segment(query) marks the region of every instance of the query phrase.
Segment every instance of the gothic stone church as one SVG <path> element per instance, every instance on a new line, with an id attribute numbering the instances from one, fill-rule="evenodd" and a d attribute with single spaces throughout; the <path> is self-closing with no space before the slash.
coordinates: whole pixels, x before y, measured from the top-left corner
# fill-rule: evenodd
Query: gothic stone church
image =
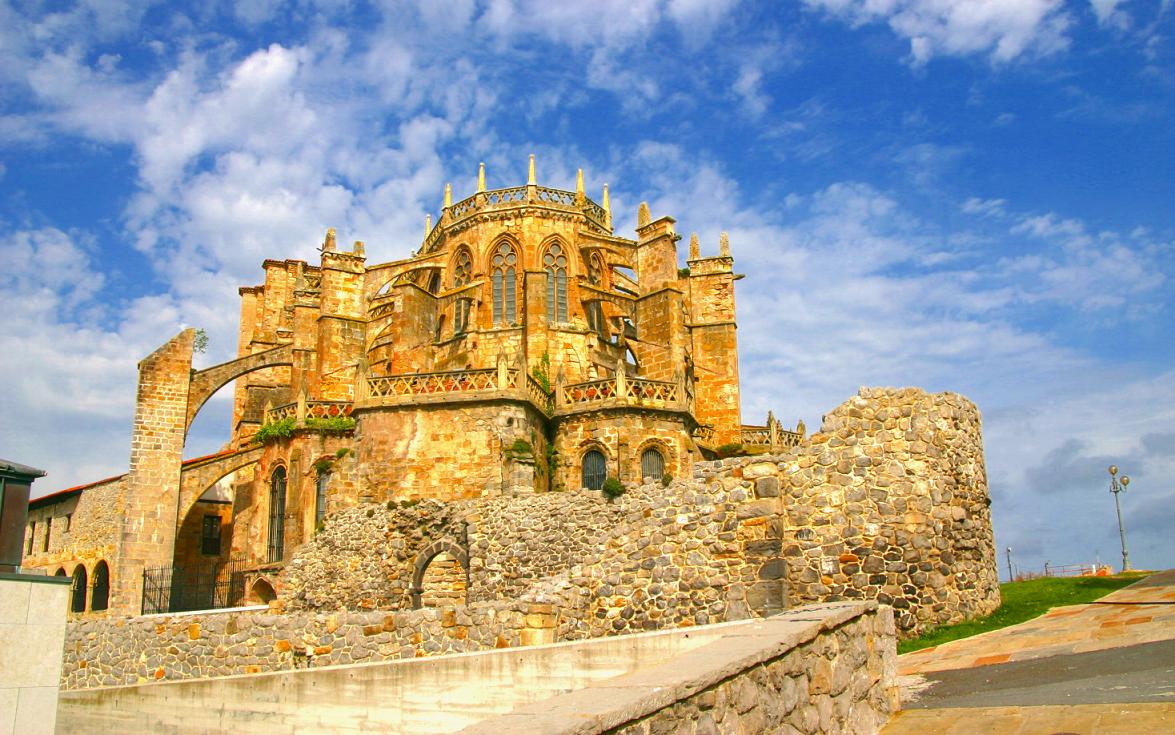
<path id="1" fill-rule="evenodd" d="M 574 193 L 537 185 L 532 155 L 527 185 L 487 191 L 483 166 L 474 195 L 454 203 L 446 186 L 442 213 L 410 258 L 368 265 L 362 241 L 342 250 L 328 230 L 317 266 L 296 260 L 266 260 L 264 284 L 242 288 L 238 358 L 203 370 L 192 370 L 194 330 L 184 331 L 141 362 L 130 467 L 126 474 L 31 501 L 25 566 L 74 577 L 73 611 L 82 614 L 149 612 L 160 608 L 148 569 L 176 574 L 230 558 L 264 584 L 223 592 L 222 605 L 264 600 L 290 550 L 312 538 L 328 513 L 360 503 L 465 498 L 550 491 L 597 492 L 609 477 L 626 484 L 689 474 L 693 463 L 730 444 L 777 448 L 799 442 L 804 428 L 786 432 L 772 416 L 761 428 L 740 424 L 733 260 L 724 234 L 714 255 L 702 256 L 695 236 L 682 263 L 672 217 L 653 218 L 641 203 L 634 240 L 614 235 L 607 186 L 599 204 L 585 196 L 581 173 Z M 235 380 L 231 439 L 221 453 L 184 461 L 181 452 L 196 411 L 213 393 Z"/>

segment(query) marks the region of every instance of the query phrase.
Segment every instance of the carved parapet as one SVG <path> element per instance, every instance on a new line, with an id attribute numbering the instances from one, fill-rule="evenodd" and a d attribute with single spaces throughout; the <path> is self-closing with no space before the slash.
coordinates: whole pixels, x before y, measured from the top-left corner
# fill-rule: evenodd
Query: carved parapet
<path id="1" fill-rule="evenodd" d="M 357 403 L 356 408 L 494 400 L 515 400 L 528 402 L 546 415 L 552 411 L 550 394 L 522 370 L 516 367 L 507 367 L 504 361 L 494 368 L 430 373 L 420 373 L 371 377 L 367 379 L 367 397 Z"/>

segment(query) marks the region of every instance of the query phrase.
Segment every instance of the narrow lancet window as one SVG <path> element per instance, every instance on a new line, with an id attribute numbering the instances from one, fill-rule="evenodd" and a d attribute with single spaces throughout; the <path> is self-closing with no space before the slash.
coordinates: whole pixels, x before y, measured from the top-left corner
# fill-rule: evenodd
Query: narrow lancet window
<path id="1" fill-rule="evenodd" d="M 560 244 L 555 243 L 548 249 L 543 259 L 544 268 L 548 274 L 547 293 L 547 313 L 548 321 L 552 323 L 567 323 L 567 257 Z"/>
<path id="2" fill-rule="evenodd" d="M 516 306 L 516 277 L 517 255 L 507 243 L 503 242 L 497 247 L 492 258 L 492 286 L 493 320 L 495 326 L 511 326 L 517 321 Z"/>

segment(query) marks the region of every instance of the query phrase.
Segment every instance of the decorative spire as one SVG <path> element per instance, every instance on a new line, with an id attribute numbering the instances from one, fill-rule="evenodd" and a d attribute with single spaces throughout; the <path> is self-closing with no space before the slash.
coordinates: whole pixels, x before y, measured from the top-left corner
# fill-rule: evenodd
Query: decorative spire
<path id="1" fill-rule="evenodd" d="M 334 251 L 336 248 L 336 232 L 334 227 L 327 229 L 325 240 L 323 246 L 323 251 Z"/>
<path id="2" fill-rule="evenodd" d="M 530 153 L 529 158 L 528 178 L 527 185 L 537 185 L 535 169 L 535 155 Z"/>
<path id="3" fill-rule="evenodd" d="M 720 241 L 719 246 L 720 252 L 720 256 L 728 257 L 731 255 L 730 251 L 729 238 L 727 232 L 723 231 L 720 235 Z"/>
<path id="4" fill-rule="evenodd" d="M 443 208 L 447 209 L 452 206 L 452 189 L 450 183 L 446 183 L 444 190 Z"/>
<path id="5" fill-rule="evenodd" d="M 649 207 L 647 203 L 642 201 L 638 207 L 637 222 L 637 227 L 643 227 L 649 224 L 651 220 L 651 217 Z"/>
<path id="6" fill-rule="evenodd" d="M 355 240 L 353 248 L 353 253 L 357 255 L 365 255 L 365 243 L 360 240 Z"/>
<path id="7" fill-rule="evenodd" d="M 695 233 L 691 233 L 689 244 L 689 257 L 692 261 L 700 258 L 700 247 L 698 235 Z"/>
<path id="8" fill-rule="evenodd" d="M 602 207 L 605 212 L 605 223 L 607 227 L 611 228 L 612 224 L 612 215 L 608 183 L 603 184 Z"/>
<path id="9" fill-rule="evenodd" d="M 576 186 L 576 192 L 577 197 L 583 197 L 585 193 L 584 188 L 584 180 L 582 168 L 577 169 Z"/>
<path id="10" fill-rule="evenodd" d="M 425 232 L 424 233 L 426 240 L 432 228 L 432 223 L 431 214 L 426 214 Z"/>
<path id="11" fill-rule="evenodd" d="M 482 161 L 479 165 L 477 184 L 477 193 L 482 193 L 486 191 L 485 170 L 485 165 Z"/>

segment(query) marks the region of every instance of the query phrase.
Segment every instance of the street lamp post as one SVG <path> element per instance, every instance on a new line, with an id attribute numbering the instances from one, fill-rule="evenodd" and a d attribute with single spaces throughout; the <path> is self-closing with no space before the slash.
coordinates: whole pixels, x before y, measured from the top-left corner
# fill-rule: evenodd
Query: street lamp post
<path id="1" fill-rule="evenodd" d="M 1012 552 L 1012 547 L 1008 546 L 1006 549 L 1007 564 L 1009 577 L 1009 582 L 1014 581 L 1011 556 Z"/>
<path id="2" fill-rule="evenodd" d="M 1111 486 L 1110 490 L 1114 497 L 1121 543 L 1122 555 L 1122 572 L 1129 571 L 1131 567 L 1129 559 L 1125 532 L 1120 509 L 1119 498 L 1119 493 L 1125 492 L 1130 482 L 1130 478 L 1123 474 L 1120 480 L 1118 478 L 1118 467 L 1112 464 L 1108 469 L 1111 479 Z"/>

